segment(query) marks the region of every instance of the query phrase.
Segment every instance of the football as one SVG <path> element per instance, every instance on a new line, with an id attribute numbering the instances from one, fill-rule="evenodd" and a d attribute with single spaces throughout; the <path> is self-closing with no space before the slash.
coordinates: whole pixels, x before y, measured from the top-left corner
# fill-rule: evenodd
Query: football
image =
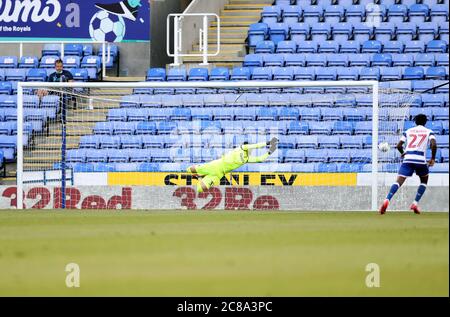
<path id="1" fill-rule="evenodd" d="M 390 150 L 390 146 L 389 143 L 385 142 L 383 142 L 379 144 L 378 147 L 380 151 L 385 152 L 386 152 Z"/>
<path id="2" fill-rule="evenodd" d="M 125 34 L 126 26 L 124 21 L 122 17 L 113 14 L 109 14 L 108 12 L 101 10 L 96 13 L 91 19 L 89 27 L 89 32 L 91 37 L 93 41 L 120 42 L 123 40 Z"/>

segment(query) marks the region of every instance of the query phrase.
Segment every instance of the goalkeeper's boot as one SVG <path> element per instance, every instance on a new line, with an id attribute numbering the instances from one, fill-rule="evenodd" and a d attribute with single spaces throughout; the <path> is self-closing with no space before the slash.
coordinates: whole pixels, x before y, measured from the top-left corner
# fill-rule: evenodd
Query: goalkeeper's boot
<path id="1" fill-rule="evenodd" d="M 417 204 L 413 203 L 410 207 L 411 210 L 416 214 L 420 214 L 420 210 Z"/>
<path id="2" fill-rule="evenodd" d="M 389 205 L 389 201 L 390 200 L 386 199 L 385 200 L 380 208 L 381 209 L 379 211 L 381 215 L 385 214 L 386 211 Z"/>
<path id="3" fill-rule="evenodd" d="M 136 21 L 140 5 L 140 0 L 125 0 L 117 3 L 107 4 L 101 4 L 97 3 L 94 5 L 98 8 L 108 12 L 112 14 L 124 17 L 133 21 Z"/>

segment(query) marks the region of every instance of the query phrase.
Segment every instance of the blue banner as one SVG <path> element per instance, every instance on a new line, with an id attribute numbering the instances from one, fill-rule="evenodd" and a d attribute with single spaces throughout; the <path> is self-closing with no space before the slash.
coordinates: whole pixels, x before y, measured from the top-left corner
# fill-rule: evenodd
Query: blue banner
<path id="1" fill-rule="evenodd" d="M 69 0 L 0 0 L 0 40 L 86 40 L 116 42 L 134 42 L 150 40 L 150 0 L 97 0 L 93 1 Z"/>

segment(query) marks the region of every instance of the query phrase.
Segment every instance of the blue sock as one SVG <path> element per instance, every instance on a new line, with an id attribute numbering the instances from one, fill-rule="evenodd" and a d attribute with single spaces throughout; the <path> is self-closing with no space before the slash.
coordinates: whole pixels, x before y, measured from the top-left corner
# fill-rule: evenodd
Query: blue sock
<path id="1" fill-rule="evenodd" d="M 390 192 L 388 194 L 386 198 L 387 199 L 390 201 L 397 191 L 399 189 L 400 185 L 398 183 L 394 183 L 391 187 Z"/>
<path id="2" fill-rule="evenodd" d="M 427 186 L 427 185 L 422 183 L 419 187 L 416 195 L 415 202 L 418 203 L 422 197 L 426 190 Z"/>

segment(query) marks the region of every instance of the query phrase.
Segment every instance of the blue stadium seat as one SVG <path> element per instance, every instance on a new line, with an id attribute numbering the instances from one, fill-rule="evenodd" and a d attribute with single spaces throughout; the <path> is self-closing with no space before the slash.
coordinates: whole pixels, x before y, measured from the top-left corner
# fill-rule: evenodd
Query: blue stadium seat
<path id="1" fill-rule="evenodd" d="M 44 44 L 44 46 L 41 53 L 42 53 L 43 58 L 45 56 L 51 55 L 56 56 L 60 56 L 61 45 L 59 44 L 49 43 L 51 44 Z"/>
<path id="2" fill-rule="evenodd" d="M 284 5 L 286 6 L 282 6 L 282 21 L 289 24 L 293 23 L 297 23 L 299 21 L 303 14 L 303 10 L 301 6 L 297 5 Z"/>
<path id="3" fill-rule="evenodd" d="M 422 23 L 425 22 L 428 17 L 430 8 L 425 4 L 414 4 L 410 6 L 409 5 L 409 10 L 408 14 L 409 18 L 410 21 L 418 23 Z"/>
<path id="4" fill-rule="evenodd" d="M 319 43 L 316 41 L 305 41 L 298 45 L 297 49 L 297 53 L 315 53 L 318 51 Z"/>
<path id="5" fill-rule="evenodd" d="M 0 81 L 0 95 L 10 95 L 12 92 L 12 84 L 13 83 L 9 82 Z"/>
<path id="6" fill-rule="evenodd" d="M 380 79 L 380 68 L 378 67 L 363 67 L 360 72 L 360 76 L 359 79 L 362 80 L 374 80 L 379 81 Z"/>
<path id="7" fill-rule="evenodd" d="M 183 100 L 181 96 L 179 95 L 163 95 L 161 101 L 162 99 L 162 107 L 165 108 L 177 108 L 182 107 L 183 103 Z"/>
<path id="8" fill-rule="evenodd" d="M 67 151 L 66 158 L 67 163 L 82 163 L 86 162 L 86 149 L 72 149 Z"/>
<path id="9" fill-rule="evenodd" d="M 339 136 L 338 136 L 332 135 L 334 136 L 318 136 L 318 140 L 319 148 L 325 149 L 323 148 L 330 149 L 336 149 L 340 148 L 340 141 Z"/>
<path id="10" fill-rule="evenodd" d="M 434 54 L 428 53 L 424 53 L 426 54 L 417 54 L 414 58 L 414 66 L 435 66 L 435 58 Z"/>
<path id="11" fill-rule="evenodd" d="M 441 67 L 428 67 L 426 70 L 425 75 L 425 79 L 446 79 L 447 76 L 448 78 L 448 74 L 445 67 L 439 66 Z"/>
<path id="12" fill-rule="evenodd" d="M 273 80 L 285 80 L 289 81 L 293 80 L 294 76 L 293 72 L 293 68 L 287 67 L 278 67 L 273 70 Z"/>
<path id="13" fill-rule="evenodd" d="M 79 68 L 80 66 L 80 57 L 78 56 L 64 56 L 63 60 L 64 66 L 64 67 L 71 68 Z"/>
<path id="14" fill-rule="evenodd" d="M 388 53 L 386 53 L 382 54 L 378 53 L 373 55 L 371 65 L 372 67 L 377 66 L 385 66 L 390 67 L 392 64 L 392 55 Z"/>
<path id="15" fill-rule="evenodd" d="M 393 54 L 392 57 L 392 66 L 394 67 L 403 66 L 407 67 L 408 66 L 413 66 L 414 64 L 413 55 L 411 54 Z"/>
<path id="16" fill-rule="evenodd" d="M 269 32 L 269 28 L 267 24 L 265 23 L 255 23 L 250 25 L 248 33 L 249 43 L 249 47 L 251 48 L 255 48 L 257 43 L 258 43 L 267 39 L 268 37 Z"/>
<path id="17" fill-rule="evenodd" d="M 370 56 L 367 54 L 348 54 L 349 66 L 360 66 L 369 67 L 370 65 Z"/>
<path id="18" fill-rule="evenodd" d="M 185 68 L 170 68 L 167 74 L 167 81 L 187 81 L 187 72 Z"/>
<path id="19" fill-rule="evenodd" d="M 272 72 L 272 68 L 268 67 L 254 67 L 253 70 L 251 78 L 253 80 L 269 81 L 272 80 L 273 76 Z"/>
<path id="20" fill-rule="evenodd" d="M 110 121 L 127 121 L 127 109 L 125 108 L 117 108 L 113 109 L 109 109 L 108 111 L 107 120 Z"/>
<path id="21" fill-rule="evenodd" d="M 293 135 L 288 135 L 290 136 L 280 136 L 279 141 L 278 148 L 281 149 L 295 149 L 296 147 L 298 137 L 297 139 L 297 137 Z"/>
<path id="22" fill-rule="evenodd" d="M 107 151 L 106 151 L 99 149 L 86 149 L 85 152 L 85 159 L 87 163 L 94 162 L 101 162 L 105 163 L 109 161 L 108 160 Z"/>
<path id="23" fill-rule="evenodd" d="M 124 107 L 124 102 L 126 102 L 127 103 L 129 107 L 136 107 L 140 106 L 146 108 L 158 108 L 162 106 L 162 97 L 159 95 L 144 95 L 140 96 L 136 95 L 130 95 L 128 100 L 126 100 L 122 99 L 121 104 L 120 102 L 121 107 Z"/>
<path id="24" fill-rule="evenodd" d="M 116 135 L 116 136 L 107 135 L 98 136 L 100 137 L 100 148 L 103 149 L 119 149 L 121 145 L 121 137 Z"/>
<path id="25" fill-rule="evenodd" d="M 323 8 L 322 6 L 314 5 L 307 5 L 303 7 L 303 16 L 304 22 L 309 23 L 311 24 L 320 22 L 321 19 L 323 15 Z"/>
<path id="26" fill-rule="evenodd" d="M 358 121 L 360 122 L 356 122 L 354 128 L 355 135 L 367 134 L 371 134 L 372 132 L 372 122 L 370 121 Z"/>
<path id="27" fill-rule="evenodd" d="M 413 80 L 413 81 L 408 83 L 410 87 L 405 87 L 405 91 L 406 89 L 410 90 L 409 89 L 417 93 L 423 93 L 426 91 L 432 90 L 433 86 L 433 81 L 427 81 L 417 80 Z M 405 83 L 406 84 L 405 82 L 401 82 L 401 83 Z"/>
<path id="28" fill-rule="evenodd" d="M 296 42 L 292 41 L 280 41 L 277 46 L 276 51 L 276 53 L 284 53 L 291 54 L 296 53 L 297 49 L 297 45 Z"/>
<path id="29" fill-rule="evenodd" d="M 447 53 L 448 51 L 448 43 L 442 40 L 432 40 L 426 44 L 426 52 L 429 53 Z"/>
<path id="30" fill-rule="evenodd" d="M 264 63 L 262 54 L 250 54 L 245 56 L 243 66 L 246 67 L 262 67 Z"/>
<path id="31" fill-rule="evenodd" d="M 164 148 L 165 145 L 163 136 L 155 135 L 143 135 L 142 138 L 142 146 L 144 149 L 157 148 Z"/>
<path id="32" fill-rule="evenodd" d="M 150 110 L 146 108 L 142 108 L 138 109 L 134 108 L 129 108 L 127 109 L 126 110 L 127 120 L 131 122 L 134 121 L 138 121 L 136 122 L 143 121 L 147 121 L 149 117 Z"/>
<path id="33" fill-rule="evenodd" d="M 295 67 L 294 70 L 294 79 L 297 80 L 314 80 L 315 78 L 315 68 L 313 67 Z"/>
<path id="34" fill-rule="evenodd" d="M 335 150 L 328 151 L 327 149 L 308 149 L 304 151 L 306 161 L 306 162 L 311 163 L 326 163 L 328 162 L 329 154 L 330 152 L 334 152 Z M 298 151 L 302 151 L 304 150 L 295 150 Z M 288 150 L 286 153 L 287 156 L 287 152 L 290 152 Z M 285 161 L 286 163 L 286 158 Z"/>
<path id="35" fill-rule="evenodd" d="M 348 41 L 348 39 L 352 36 L 353 32 L 353 24 L 350 22 L 341 22 L 339 23 L 333 24 L 332 31 L 333 40 L 339 43 L 339 42 L 343 42 Z"/>
<path id="36" fill-rule="evenodd" d="M 169 117 L 169 120 L 182 120 L 187 121 L 191 120 L 191 110 L 188 108 L 176 108 L 174 109 L 173 109 Z"/>
<path id="37" fill-rule="evenodd" d="M 163 122 L 159 122 L 157 130 L 158 132 L 158 134 L 169 134 L 174 133 L 177 129 L 178 124 L 175 122 L 161 121 Z"/>
<path id="38" fill-rule="evenodd" d="M 297 147 L 300 148 L 307 149 L 305 148 L 313 149 L 317 149 L 319 146 L 319 136 L 307 135 L 302 137 L 297 140 Z"/>
<path id="39" fill-rule="evenodd" d="M 350 150 L 350 161 L 353 163 L 365 163 L 363 164 L 371 163 L 372 159 L 372 154 L 371 149 L 354 149 Z"/>
<path id="40" fill-rule="evenodd" d="M 156 134 L 156 130 L 157 131 L 155 122 L 139 122 L 137 125 L 136 130 L 136 134 L 139 135 L 152 134 Z"/>
<path id="41" fill-rule="evenodd" d="M 438 148 L 444 148 L 448 149 L 449 147 L 449 136 L 447 135 L 436 135 L 436 141 Z"/>
<path id="42" fill-rule="evenodd" d="M 146 75 L 146 81 L 165 81 L 166 79 L 166 70 L 163 68 L 149 68 Z"/>
<path id="43" fill-rule="evenodd" d="M 324 41 L 319 44 L 318 51 L 320 53 L 331 53 L 335 54 L 339 52 L 339 46 L 338 42 L 333 40 L 328 40 L 330 41 Z"/>
<path id="44" fill-rule="evenodd" d="M 381 23 L 375 27 L 374 31 L 375 39 L 380 42 L 383 43 L 389 41 L 391 41 L 394 37 L 396 33 L 396 27 L 394 23 L 393 22 L 389 22 L 383 23 L 384 22 Z"/>
<path id="45" fill-rule="evenodd" d="M 359 76 L 359 72 L 357 68 L 356 70 L 356 67 L 351 67 L 347 68 L 341 68 L 337 74 L 337 79 L 340 80 L 358 80 Z"/>
<path id="46" fill-rule="evenodd" d="M 211 70 L 209 80 L 212 81 L 225 81 L 229 80 L 229 76 L 230 76 L 228 68 L 220 67 L 216 67 Z"/>
<path id="47" fill-rule="evenodd" d="M 335 68 L 329 67 L 321 67 L 316 70 L 316 80 L 333 81 L 337 79 L 337 73 Z"/>
<path id="48" fill-rule="evenodd" d="M 358 41 L 363 42 L 370 40 L 370 39 L 373 35 L 373 27 L 365 23 L 354 23 L 353 26 L 353 38 Z"/>
<path id="49" fill-rule="evenodd" d="M 362 43 L 361 53 L 381 53 L 382 51 L 382 44 L 380 41 L 374 40 L 370 40 Z"/>
<path id="50" fill-rule="evenodd" d="M 431 22 L 422 22 L 418 28 L 418 37 L 421 41 L 426 43 L 435 39 L 439 33 L 439 27 L 437 23 Z"/>
<path id="51" fill-rule="evenodd" d="M 388 10 L 387 15 L 390 22 L 402 23 L 406 20 L 408 11 L 408 7 L 406 5 L 398 4 L 393 4 L 388 7 Z"/>
<path id="52" fill-rule="evenodd" d="M 128 134 L 132 135 L 135 134 L 137 123 L 138 122 L 111 122 L 114 124 L 113 127 L 113 131 L 114 135 L 119 135 Z"/>
<path id="53" fill-rule="evenodd" d="M 36 68 L 31 68 L 33 69 L 29 69 L 26 75 L 26 81 L 30 81 L 45 82 L 47 79 L 47 73 L 45 70 Z"/>
<path id="54" fill-rule="evenodd" d="M 305 162 L 305 151 L 301 149 L 290 149 L 285 152 L 284 158 L 284 162 L 287 163 L 301 163 Z"/>
<path id="55" fill-rule="evenodd" d="M 383 45 L 383 53 L 392 53 L 399 54 L 404 52 L 405 45 L 404 44 L 402 41 L 390 41 L 388 42 L 384 42 Z"/>
<path id="56" fill-rule="evenodd" d="M 299 108 L 301 120 L 307 120 L 320 121 L 321 117 L 321 108 L 318 107 L 314 108 Z"/>
<path id="57" fill-rule="evenodd" d="M 261 12 L 262 22 L 265 23 L 270 24 L 279 22 L 281 19 L 281 7 L 277 6 L 266 6 L 265 8 L 264 6 L 262 13 Z"/>
<path id="58" fill-rule="evenodd" d="M 330 67 L 339 67 L 337 66 L 347 67 L 349 63 L 347 54 L 332 54 L 327 57 L 327 66 Z"/>
<path id="59" fill-rule="evenodd" d="M 310 35 L 310 25 L 307 23 L 291 23 L 289 24 L 290 28 L 290 39 L 294 41 L 298 44 L 299 44 L 309 39 Z"/>
<path id="60" fill-rule="evenodd" d="M 275 46 L 276 45 L 281 41 L 283 41 L 287 39 L 289 35 L 289 26 L 285 23 L 272 23 L 270 24 L 269 25 L 269 36 L 270 40 L 274 42 Z"/>
<path id="61" fill-rule="evenodd" d="M 341 145 L 343 149 L 362 149 L 363 147 L 363 138 L 362 136 L 358 136 L 342 135 L 340 138 Z"/>
<path id="62" fill-rule="evenodd" d="M 250 69 L 246 67 L 234 67 L 231 73 L 230 80 L 236 81 L 245 80 L 250 80 L 251 72 L 250 74 Z"/>
<path id="63" fill-rule="evenodd" d="M 422 94 L 423 107 L 443 107 L 445 106 L 444 97 L 442 94 Z"/>
<path id="64" fill-rule="evenodd" d="M 124 149 L 140 149 L 143 147 L 143 143 L 142 138 L 140 135 L 126 136 L 125 135 L 120 137 L 121 147 Z"/>
<path id="65" fill-rule="evenodd" d="M 225 98 L 223 94 L 215 94 L 213 95 L 205 95 L 204 100 L 204 106 L 207 107 L 223 107 L 225 104 Z"/>
<path id="66" fill-rule="evenodd" d="M 322 54 L 305 54 L 305 57 L 306 63 L 308 67 L 313 66 L 319 66 L 324 67 L 328 64 L 327 63 L 326 55 Z"/>
<path id="67" fill-rule="evenodd" d="M 17 98 L 16 96 L 6 95 L 0 95 L 0 108 L 7 108 L 5 107 L 16 108 L 17 106 Z"/>
<path id="68" fill-rule="evenodd" d="M 396 30 L 397 40 L 405 42 L 406 41 L 410 41 L 417 37 L 417 24 L 414 22 L 401 22 L 403 23 L 396 24 Z"/>
<path id="69" fill-rule="evenodd" d="M 305 135 L 309 134 L 309 125 L 307 122 L 293 121 L 291 122 L 290 122 L 288 127 L 287 129 L 287 133 L 288 135 L 293 134 L 298 134 Z"/>
<path id="70" fill-rule="evenodd" d="M 19 61 L 18 66 L 20 68 L 37 68 L 39 64 L 39 61 L 37 57 L 35 56 L 22 56 Z"/>
<path id="71" fill-rule="evenodd" d="M 401 69 L 398 67 L 380 67 L 380 76 L 381 81 L 386 80 L 390 80 L 388 81 L 395 80 L 401 80 L 402 78 Z"/>
<path id="72" fill-rule="evenodd" d="M 6 69 L 5 72 L 5 81 L 25 81 L 27 71 L 26 69 L 16 68 L 12 68 L 10 69 Z"/>
<path id="73" fill-rule="evenodd" d="M 311 30 L 310 32 L 312 40 L 318 41 L 319 43 L 325 41 L 326 41 L 330 38 L 331 34 L 331 27 L 330 23 L 324 22 L 320 22 L 318 23 L 313 23 L 311 26 Z"/>
<path id="74" fill-rule="evenodd" d="M 352 122 L 338 121 L 337 121 L 333 123 L 333 134 L 337 134 L 342 135 L 340 134 L 352 135 L 354 127 Z"/>
<path id="75" fill-rule="evenodd" d="M 326 121 L 327 122 L 317 122 L 311 121 L 309 124 L 309 129 L 311 134 L 313 134 L 330 135 L 332 131 L 334 123 Z"/>
<path id="76" fill-rule="evenodd" d="M 440 25 L 444 24 L 449 21 L 448 20 L 449 10 L 447 5 L 443 4 L 436 4 L 432 3 L 430 10 L 430 13 L 431 21 L 437 23 L 442 24 Z"/>
<path id="77" fill-rule="evenodd" d="M 324 18 L 326 22 L 331 23 L 333 24 L 338 23 L 344 20 L 345 8 L 341 5 L 330 5 L 332 6 L 327 6 L 325 7 Z"/>
<path id="78" fill-rule="evenodd" d="M 265 40 L 267 41 L 261 41 L 256 44 L 255 51 L 256 54 L 271 54 L 275 52 L 275 47 L 276 47 L 274 42 L 270 40 Z"/>
<path id="79" fill-rule="evenodd" d="M 172 110 L 167 108 L 161 108 L 163 109 L 156 108 L 155 109 L 151 109 L 151 110 L 149 113 L 148 119 L 151 121 L 167 121 L 171 118 L 170 117 Z"/>
<path id="80" fill-rule="evenodd" d="M 362 5 L 352 5 L 347 7 L 346 6 L 345 14 L 347 22 L 355 23 L 359 23 L 363 21 L 363 19 L 365 16 L 365 7 Z"/>
<path id="81" fill-rule="evenodd" d="M 413 80 L 414 79 L 423 79 L 424 77 L 424 71 L 422 67 L 406 67 L 403 74 L 403 79 Z"/>
<path id="82" fill-rule="evenodd" d="M 82 57 L 83 55 L 83 45 L 81 44 L 70 44 L 70 43 L 64 45 L 64 56 L 75 56 Z"/>

